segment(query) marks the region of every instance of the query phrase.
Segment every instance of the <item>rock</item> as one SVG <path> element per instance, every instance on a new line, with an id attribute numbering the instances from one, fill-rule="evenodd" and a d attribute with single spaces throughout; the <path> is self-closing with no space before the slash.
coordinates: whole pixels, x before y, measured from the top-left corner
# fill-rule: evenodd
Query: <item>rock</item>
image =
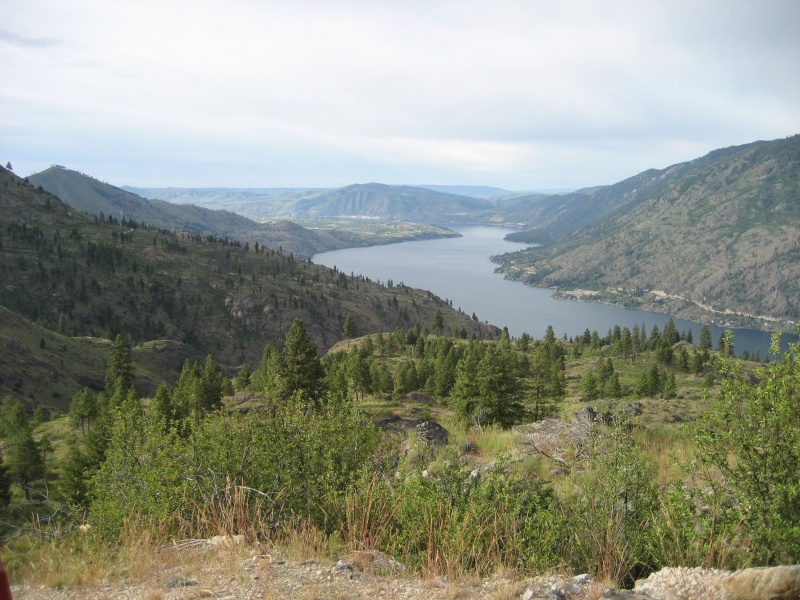
<path id="1" fill-rule="evenodd" d="M 629 403 L 624 407 L 623 412 L 626 416 L 638 416 L 643 413 L 642 402 L 635 402 Z"/>
<path id="2" fill-rule="evenodd" d="M 529 588 L 525 590 L 525 592 L 520 596 L 520 600 L 532 600 L 534 595 L 534 591 L 530 588 Z"/>
<path id="3" fill-rule="evenodd" d="M 729 572 L 712 569 L 678 567 L 674 568 L 665 568 L 651 574 L 648 578 L 636 581 L 634 589 L 635 598 L 643 597 L 660 599 L 701 598 L 705 600 L 724 600 L 724 596 L 717 586 L 718 582 L 723 578 L 728 576 Z M 621 598 L 622 596 L 610 596 Z"/>
<path id="4" fill-rule="evenodd" d="M 246 539 L 244 535 L 217 535 L 219 536 L 214 536 L 208 540 L 209 545 L 217 547 L 231 547 L 246 544 Z"/>
<path id="5" fill-rule="evenodd" d="M 582 421 L 589 424 L 594 423 L 595 418 L 597 413 L 592 406 L 586 406 L 579 411 L 576 415 L 576 421 Z"/>
<path id="6" fill-rule="evenodd" d="M 390 415 L 392 416 L 382 418 L 375 420 L 375 425 L 384 430 L 408 431 L 420 423 L 420 419 L 411 417 L 405 417 L 397 415 Z"/>
<path id="7" fill-rule="evenodd" d="M 406 395 L 406 398 L 409 400 L 426 403 L 427 404 L 435 404 L 436 400 L 432 397 L 426 394 L 418 392 L 411 392 Z"/>
<path id="8" fill-rule="evenodd" d="M 185 578 L 181 577 L 175 577 L 175 578 L 166 583 L 165 587 L 169 589 L 174 589 L 176 588 L 193 586 L 197 585 L 197 582 L 190 579 Z"/>
<path id="9" fill-rule="evenodd" d="M 470 478 L 475 479 L 484 473 L 492 469 L 496 466 L 496 460 L 485 465 L 478 467 L 470 472 Z"/>
<path id="10" fill-rule="evenodd" d="M 721 581 L 719 586 L 726 595 L 726 599 L 735 600 L 800 600 L 800 565 L 765 568 L 750 568 L 735 572 Z"/>
<path id="11" fill-rule="evenodd" d="M 424 420 L 415 427 L 415 431 L 418 439 L 435 446 L 444 445 L 446 444 L 449 438 L 449 432 L 443 427 L 437 423 L 431 420 Z"/>

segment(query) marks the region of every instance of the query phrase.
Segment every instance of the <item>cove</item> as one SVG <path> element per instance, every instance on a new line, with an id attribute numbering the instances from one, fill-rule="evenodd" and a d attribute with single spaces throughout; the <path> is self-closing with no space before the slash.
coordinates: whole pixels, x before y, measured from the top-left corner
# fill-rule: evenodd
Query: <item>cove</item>
<path id="1" fill-rule="evenodd" d="M 557 336 L 576 337 L 586 329 L 595 330 L 602 336 L 616 325 L 632 329 L 635 324 L 644 325 L 648 335 L 655 324 L 662 330 L 671 316 L 612 305 L 578 300 L 555 300 L 550 289 L 527 286 L 520 282 L 507 280 L 493 271 L 498 266 L 489 260 L 489 256 L 519 250 L 523 245 L 502 239 L 513 229 L 475 226 L 458 228 L 463 237 L 409 242 L 388 245 L 338 250 L 315 255 L 312 261 L 348 274 L 362 275 L 374 281 L 399 283 L 431 291 L 440 297 L 452 301 L 452 306 L 498 327 L 508 327 L 510 335 L 517 337 L 526 332 L 535 338 L 543 337 L 548 326 L 552 326 Z M 760 330 L 733 329 L 735 351 L 739 356 L 745 351 L 767 357 L 772 334 Z M 700 338 L 701 324 L 681 319 L 673 318 L 678 331 L 691 331 L 696 344 Z M 724 329 L 711 325 L 715 346 Z M 796 341 L 797 335 L 784 334 L 782 344 L 784 351 L 789 341 Z"/>

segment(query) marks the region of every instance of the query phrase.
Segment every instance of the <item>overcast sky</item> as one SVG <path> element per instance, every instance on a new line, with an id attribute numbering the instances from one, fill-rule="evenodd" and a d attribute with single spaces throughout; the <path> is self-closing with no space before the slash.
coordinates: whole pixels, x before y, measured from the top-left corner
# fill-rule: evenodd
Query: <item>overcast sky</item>
<path id="1" fill-rule="evenodd" d="M 355 183 L 491 185 L 515 190 L 562 189 L 612 183 L 642 171 L 695 158 L 717 148 L 800 133 L 800 0 L 642 0 L 626 1 L 318 0 L 187 0 L 3 0 L 0 27 L 0 160 L 23 177 L 58 163 L 116 185 L 209 187 L 331 187 Z"/>

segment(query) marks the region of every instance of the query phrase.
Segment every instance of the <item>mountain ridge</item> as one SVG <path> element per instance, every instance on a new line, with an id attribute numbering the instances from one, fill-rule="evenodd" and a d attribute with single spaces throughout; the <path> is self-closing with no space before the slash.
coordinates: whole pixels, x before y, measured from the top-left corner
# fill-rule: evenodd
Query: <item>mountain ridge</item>
<path id="1" fill-rule="evenodd" d="M 543 211 L 541 224 L 548 223 L 560 233 L 553 244 L 497 258 L 505 275 L 537 286 L 558 287 L 562 295 L 575 288 L 600 292 L 600 299 L 697 320 L 717 320 L 728 325 L 789 329 L 800 317 L 800 203 L 800 134 L 780 140 L 758 142 L 716 150 L 702 157 L 660 170 L 650 170 L 600 190 L 602 218 L 570 220 L 562 214 L 547 222 L 548 215 Z"/>
<path id="2" fill-rule="evenodd" d="M 41 187 L 77 209 L 92 215 L 114 216 L 118 221 L 124 218 L 160 228 L 182 230 L 268 246 L 277 249 L 282 248 L 301 257 L 309 257 L 317 253 L 354 245 L 353 240 L 339 232 L 331 231 L 312 231 L 287 221 L 271 223 L 259 223 L 237 213 L 227 210 L 215 210 L 190 204 L 177 204 L 156 199 L 148 199 L 75 171 L 57 165 L 27 178 L 32 185 Z"/>
<path id="3" fill-rule="evenodd" d="M 497 329 L 477 322 L 431 293 L 401 285 L 379 284 L 358 276 L 349 276 L 275 249 L 196 233 L 155 228 L 131 221 L 94 217 L 76 210 L 45 190 L 40 190 L 0 167 L 0 305 L 28 322 L 28 334 L 14 334 L 14 339 L 25 337 L 27 351 L 34 355 L 51 346 L 64 346 L 63 340 L 42 334 L 40 327 L 71 339 L 84 337 L 113 339 L 120 334 L 134 346 L 157 340 L 179 343 L 202 355 L 210 354 L 229 370 L 247 364 L 254 369 L 267 342 L 281 344 L 294 319 L 299 318 L 318 347 L 324 349 L 344 338 L 343 323 L 350 314 L 360 335 L 431 324 L 437 310 L 443 314 L 446 330 L 489 339 L 497 334 Z M 76 380 L 65 381 L 60 364 L 42 360 L 47 377 L 64 385 L 46 388 L 61 395 L 56 399 L 41 395 L 42 370 L 32 371 L 14 359 L 3 370 L 0 391 L 24 399 L 30 396 L 63 409 L 66 399 L 86 384 Z M 181 366 L 177 360 L 165 370 L 176 378 Z M 15 320 L 17 331 L 27 330 Z"/>

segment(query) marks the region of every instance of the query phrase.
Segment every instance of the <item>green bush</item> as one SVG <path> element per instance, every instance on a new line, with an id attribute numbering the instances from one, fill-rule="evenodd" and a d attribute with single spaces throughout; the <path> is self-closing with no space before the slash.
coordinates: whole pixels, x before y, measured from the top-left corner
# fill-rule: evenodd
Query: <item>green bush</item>
<path id="1" fill-rule="evenodd" d="M 719 355 L 716 369 L 723 377 L 719 393 L 711 399 L 712 405 L 696 429 L 695 440 L 698 447 L 699 464 L 708 475 L 709 489 L 722 509 L 720 526 L 722 533 L 735 539 L 742 552 L 739 562 L 751 560 L 759 564 L 795 563 L 800 559 L 800 363 L 798 359 L 798 344 L 791 344 L 784 357 L 757 369 L 754 381 L 739 372 L 740 363 Z M 773 337 L 771 353 L 777 355 L 780 345 L 780 333 Z"/>
<path id="2" fill-rule="evenodd" d="M 282 520 L 296 517 L 307 519 L 325 529 L 335 527 L 327 520 L 338 500 L 350 487 L 375 452 L 379 442 L 379 433 L 348 403 L 328 403 L 316 410 L 300 400 L 290 400 L 258 415 L 214 413 L 192 427 L 189 436 L 178 435 L 174 429 L 165 429 L 161 420 L 152 415 L 143 415 L 140 406 L 129 406 L 119 412 L 107 458 L 91 482 L 90 519 L 99 535 L 108 542 L 118 539 L 126 523 L 159 524 L 162 529 L 172 534 L 189 531 L 198 536 L 240 531 L 213 531 L 219 502 L 234 489 L 249 489 L 263 512 L 262 517 L 273 525 Z M 233 524 L 235 530 L 245 524 Z"/>

